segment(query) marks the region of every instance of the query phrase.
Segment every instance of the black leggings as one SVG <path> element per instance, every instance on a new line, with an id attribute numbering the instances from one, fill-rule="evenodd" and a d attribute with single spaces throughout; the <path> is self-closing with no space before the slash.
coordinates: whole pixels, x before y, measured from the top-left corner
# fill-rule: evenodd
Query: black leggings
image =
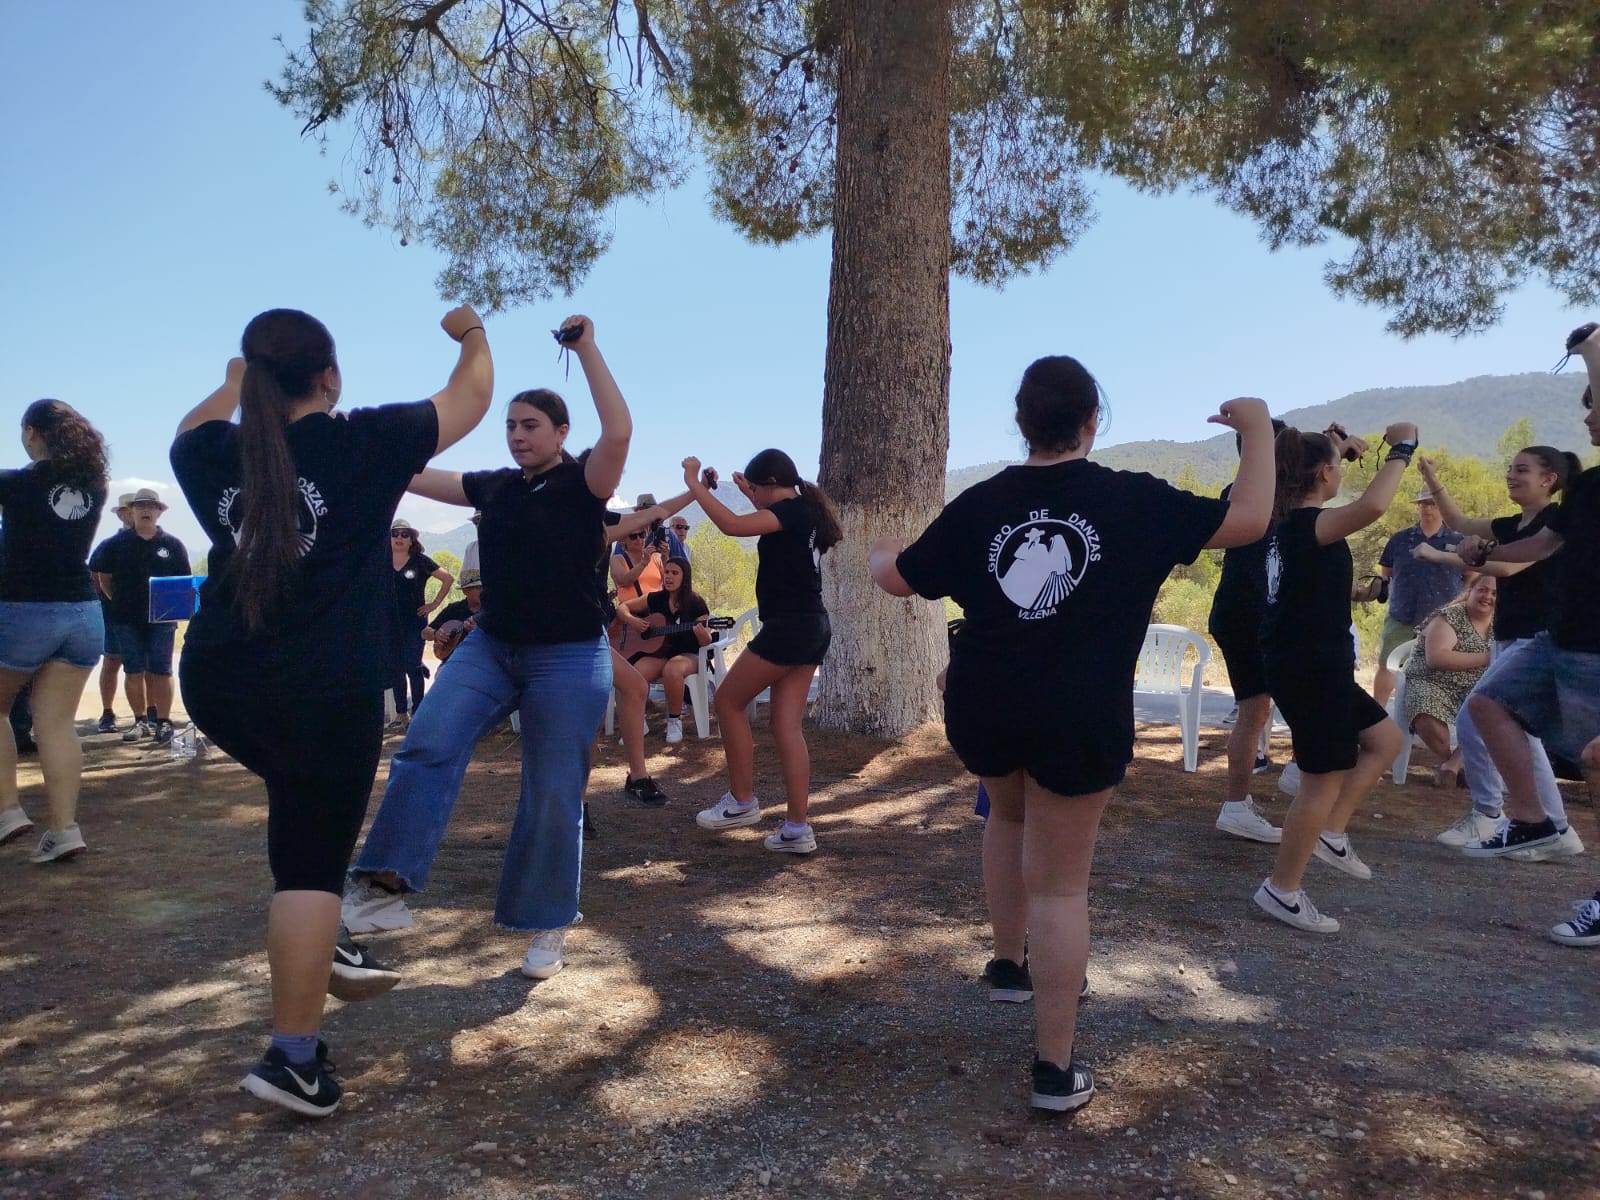
<path id="1" fill-rule="evenodd" d="M 179 660 L 183 703 L 192 720 L 217 746 L 265 781 L 268 800 L 268 855 L 275 891 L 306 890 L 343 894 L 345 877 L 366 811 L 381 754 L 384 699 L 381 692 L 287 698 L 258 696 L 245 681 L 212 675 L 201 666 L 202 655 L 197 650 Z"/>
<path id="2" fill-rule="evenodd" d="M 412 618 L 413 624 L 405 627 L 401 637 L 401 671 L 397 674 L 393 686 L 397 713 L 416 712 L 424 696 L 425 681 L 429 673 L 423 664 L 423 642 L 421 631 L 424 626 L 420 619 Z M 409 710 L 407 704 L 407 682 L 411 685 Z"/>

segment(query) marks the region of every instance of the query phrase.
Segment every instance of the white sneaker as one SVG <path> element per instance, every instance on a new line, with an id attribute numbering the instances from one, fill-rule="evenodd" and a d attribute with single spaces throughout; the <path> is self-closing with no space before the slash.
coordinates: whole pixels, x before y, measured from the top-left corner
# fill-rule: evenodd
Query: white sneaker
<path id="1" fill-rule="evenodd" d="M 1296 797 L 1300 791 L 1301 775 L 1297 762 L 1291 760 L 1283 769 L 1279 776 L 1278 785 L 1279 790 L 1291 798 Z"/>
<path id="2" fill-rule="evenodd" d="M 1236 703 L 1226 715 L 1221 718 L 1220 723 L 1225 726 L 1231 726 L 1237 723 L 1239 712 L 1239 708 Z"/>
<path id="3" fill-rule="evenodd" d="M 0 812 L 0 844 L 3 844 L 28 832 L 33 828 L 33 824 L 23 809 L 18 805 Z"/>
<path id="4" fill-rule="evenodd" d="M 670 744 L 677 744 L 683 742 L 683 734 L 682 719 L 669 716 L 666 720 L 665 731 L 665 743 Z"/>
<path id="5" fill-rule="evenodd" d="M 1274 844 L 1281 842 L 1282 831 L 1273 825 L 1257 811 L 1252 797 L 1246 796 L 1243 800 L 1224 802 L 1215 824 L 1216 829 L 1221 832 L 1252 841 Z"/>
<path id="6" fill-rule="evenodd" d="M 1360 880 L 1369 880 L 1373 876 L 1370 867 L 1359 859 L 1347 835 L 1336 835 L 1321 833 L 1313 852 L 1314 857 Z"/>
<path id="7" fill-rule="evenodd" d="M 1271 886 L 1269 881 L 1263 881 L 1254 896 L 1254 902 L 1265 912 L 1282 922 L 1303 931 L 1322 933 L 1336 933 L 1341 925 L 1336 919 L 1322 915 L 1311 902 L 1303 888 L 1291 894 L 1281 895 Z"/>
<path id="8" fill-rule="evenodd" d="M 759 802 L 755 797 L 747 807 L 741 806 L 729 792 L 725 792 L 717 804 L 696 814 L 696 824 L 703 828 L 717 830 L 758 824 L 762 815 Z"/>
<path id="9" fill-rule="evenodd" d="M 1441 844 L 1458 849 L 1469 844 L 1475 844 L 1486 840 L 1493 835 L 1498 823 L 1497 819 L 1480 813 L 1470 808 L 1457 822 L 1448 829 L 1437 835 L 1435 840 Z"/>
<path id="10" fill-rule="evenodd" d="M 30 862 L 41 864 L 64 860 L 73 857 L 87 849 L 78 824 L 73 824 L 59 831 L 51 830 L 44 834 L 36 850 L 30 857 Z"/>
<path id="11" fill-rule="evenodd" d="M 801 834 L 792 838 L 781 830 L 765 838 L 763 843 L 766 849 L 776 852 L 798 854 L 810 854 L 818 848 L 813 829 L 808 822 Z"/>
<path id="12" fill-rule="evenodd" d="M 341 918 L 347 930 L 353 933 L 368 933 L 404 929 L 413 926 L 413 917 L 406 904 L 402 893 L 392 892 L 372 882 L 370 878 L 352 879 L 348 884 L 341 902 Z"/>
<path id="13" fill-rule="evenodd" d="M 1575 829 L 1569 825 L 1567 829 L 1561 833 L 1556 842 L 1528 849 L 1512 851 L 1506 857 L 1519 861 L 1532 862 L 1541 862 L 1584 854 L 1585 847 Z"/>
<path id="14" fill-rule="evenodd" d="M 123 742 L 131 742 L 151 737 L 153 732 L 145 720 L 141 718 L 131 727 L 123 733 L 122 738 Z"/>
<path id="15" fill-rule="evenodd" d="M 549 979 L 564 968 L 564 942 L 569 926 L 556 929 L 541 931 L 534 934 L 520 971 L 524 977 L 539 980 Z M 571 925 L 579 924 L 583 919 L 580 911 Z"/>

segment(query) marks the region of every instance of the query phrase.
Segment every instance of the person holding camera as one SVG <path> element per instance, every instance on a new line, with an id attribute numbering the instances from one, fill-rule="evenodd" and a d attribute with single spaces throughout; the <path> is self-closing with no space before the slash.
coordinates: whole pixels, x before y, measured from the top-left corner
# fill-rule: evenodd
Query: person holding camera
<path id="1" fill-rule="evenodd" d="M 1388 612 L 1383 623 L 1373 695 L 1379 705 L 1386 705 L 1396 686 L 1394 674 L 1387 666 L 1387 658 L 1401 644 L 1416 637 L 1416 627 L 1436 611 L 1450 604 L 1462 587 L 1459 567 L 1416 557 L 1414 553 L 1421 544 L 1442 552 L 1450 551 L 1463 535 L 1446 525 L 1438 503 L 1431 490 L 1425 488 L 1416 495 L 1417 523 L 1392 535 L 1378 559 L 1381 579 L 1388 581 Z"/>

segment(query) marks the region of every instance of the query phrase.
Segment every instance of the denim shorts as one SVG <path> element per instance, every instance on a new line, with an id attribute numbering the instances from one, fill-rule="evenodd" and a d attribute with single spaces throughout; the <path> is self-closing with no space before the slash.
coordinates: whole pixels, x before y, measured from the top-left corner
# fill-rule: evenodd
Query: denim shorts
<path id="1" fill-rule="evenodd" d="M 149 674 L 160 676 L 171 676 L 174 653 L 176 625 L 172 623 L 118 623 L 113 626 L 112 639 L 121 653 L 125 672 L 130 675 Z"/>
<path id="2" fill-rule="evenodd" d="M 1490 698 L 1505 707 L 1529 733 L 1541 740 L 1552 753 L 1577 761 L 1587 743 L 1600 736 L 1600 653 L 1589 653 L 1558 648 L 1548 632 L 1541 632 L 1518 654 L 1482 679 L 1473 694 Z"/>
<path id="3" fill-rule="evenodd" d="M 96 600 L 78 602 L 0 602 L 0 669 L 32 673 L 48 661 L 62 661 L 76 667 L 91 668 L 100 660 L 104 645 L 104 626 L 100 603 Z"/>

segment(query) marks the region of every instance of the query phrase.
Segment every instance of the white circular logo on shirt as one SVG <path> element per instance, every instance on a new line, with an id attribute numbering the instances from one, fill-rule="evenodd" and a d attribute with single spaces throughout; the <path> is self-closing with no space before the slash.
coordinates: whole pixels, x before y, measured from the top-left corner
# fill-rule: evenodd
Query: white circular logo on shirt
<path id="1" fill-rule="evenodd" d="M 170 557 L 170 553 L 168 549 L 164 547 L 161 547 L 156 550 L 156 556 L 164 559 Z"/>
<path id="2" fill-rule="evenodd" d="M 74 520 L 81 519 L 89 514 L 91 507 L 90 498 L 81 490 L 70 485 L 60 484 L 50 491 L 47 502 L 54 513 L 63 520 Z"/>
<path id="3" fill-rule="evenodd" d="M 299 477 L 297 482 L 301 500 L 296 510 L 299 550 L 302 555 L 308 553 L 316 542 L 319 518 L 327 514 L 327 506 L 315 483 Z M 236 544 L 241 539 L 243 511 L 239 502 L 241 493 L 239 487 L 229 487 L 223 491 L 217 506 L 217 518 L 231 533 Z"/>
<path id="4" fill-rule="evenodd" d="M 1019 606 L 1019 619 L 1038 619 L 1055 614 L 1060 603 L 1080 585 L 1088 565 L 1101 558 L 1099 534 L 1090 523 L 1075 512 L 1065 519 L 1050 517 L 1048 508 L 1030 512 L 1026 521 L 1016 526 L 1004 525 L 990 542 L 988 566 L 1007 598 Z"/>
<path id="5" fill-rule="evenodd" d="M 413 569 L 408 569 L 403 572 L 405 579 L 416 579 L 416 571 Z"/>

